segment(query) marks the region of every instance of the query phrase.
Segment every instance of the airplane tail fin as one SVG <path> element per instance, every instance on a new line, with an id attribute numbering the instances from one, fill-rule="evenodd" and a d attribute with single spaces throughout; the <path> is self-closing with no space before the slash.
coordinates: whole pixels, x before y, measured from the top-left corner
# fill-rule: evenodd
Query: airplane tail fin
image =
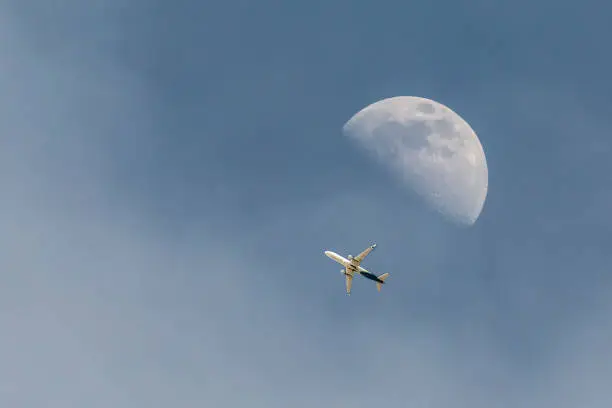
<path id="1" fill-rule="evenodd" d="M 379 276 L 378 275 L 378 280 L 379 279 L 384 282 L 389 275 L 389 273 L 385 273 Z M 378 282 L 376 282 L 377 290 L 380 292 L 382 285 L 382 283 Z"/>

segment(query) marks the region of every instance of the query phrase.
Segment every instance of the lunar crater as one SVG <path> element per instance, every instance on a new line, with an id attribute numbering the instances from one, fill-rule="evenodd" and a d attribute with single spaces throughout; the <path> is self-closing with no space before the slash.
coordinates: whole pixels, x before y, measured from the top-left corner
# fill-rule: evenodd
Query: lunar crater
<path id="1" fill-rule="evenodd" d="M 435 109 L 433 105 L 429 103 L 419 103 L 417 107 L 418 110 L 424 113 L 426 113 L 430 114 L 435 112 Z"/>

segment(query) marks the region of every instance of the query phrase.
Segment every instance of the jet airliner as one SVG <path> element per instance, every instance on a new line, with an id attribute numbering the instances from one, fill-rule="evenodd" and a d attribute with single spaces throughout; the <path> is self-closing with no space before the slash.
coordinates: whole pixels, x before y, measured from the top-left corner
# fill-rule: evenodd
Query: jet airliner
<path id="1" fill-rule="evenodd" d="M 348 259 L 343 257 L 336 253 L 331 251 L 325 251 L 324 254 L 344 267 L 341 272 L 345 277 L 347 295 L 350 295 L 351 291 L 352 281 L 354 274 L 359 274 L 375 282 L 378 290 L 380 292 L 382 285 L 390 273 L 385 273 L 379 276 L 374 275 L 362 267 L 360 265 L 363 260 L 370 252 L 376 248 L 376 244 L 373 244 L 364 250 L 356 258 L 348 254 Z"/>

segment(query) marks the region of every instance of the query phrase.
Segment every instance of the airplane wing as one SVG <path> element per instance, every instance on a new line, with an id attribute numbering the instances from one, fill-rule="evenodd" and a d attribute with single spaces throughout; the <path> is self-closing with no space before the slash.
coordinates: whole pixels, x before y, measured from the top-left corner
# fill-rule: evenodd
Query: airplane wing
<path id="1" fill-rule="evenodd" d="M 375 249 L 376 245 L 377 244 L 374 244 L 372 245 L 363 251 L 357 256 L 353 259 L 359 263 L 363 261 L 363 260 L 371 251 Z"/>
<path id="2" fill-rule="evenodd" d="M 345 275 L 346 281 L 346 289 L 347 295 L 350 295 L 352 283 L 353 276 L 349 274 L 347 274 Z"/>

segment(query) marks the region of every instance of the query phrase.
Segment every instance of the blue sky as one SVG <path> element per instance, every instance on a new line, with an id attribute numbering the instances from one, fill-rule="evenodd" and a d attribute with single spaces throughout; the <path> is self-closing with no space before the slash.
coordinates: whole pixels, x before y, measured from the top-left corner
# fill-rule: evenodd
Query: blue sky
<path id="1" fill-rule="evenodd" d="M 239 407 L 407 407 L 610 407 L 612 286 L 611 219 L 610 109 L 610 7 L 592 2 L 432 2 L 415 5 L 403 2 L 156 2 L 109 0 L 105 2 L 8 0 L 0 3 L 0 179 L 4 199 L 0 201 L 0 324 L 0 405 L 16 407 Z M 456 228 L 430 213 L 385 171 L 342 136 L 341 127 L 359 109 L 381 98 L 411 94 L 435 99 L 461 114 L 478 133 L 489 161 L 489 194 L 481 217 L 473 228 Z M 373 241 L 380 245 L 365 266 L 392 275 L 380 295 L 369 281 L 355 280 L 352 297 L 346 298 L 338 266 L 322 255 L 325 249 L 355 254 Z"/>

